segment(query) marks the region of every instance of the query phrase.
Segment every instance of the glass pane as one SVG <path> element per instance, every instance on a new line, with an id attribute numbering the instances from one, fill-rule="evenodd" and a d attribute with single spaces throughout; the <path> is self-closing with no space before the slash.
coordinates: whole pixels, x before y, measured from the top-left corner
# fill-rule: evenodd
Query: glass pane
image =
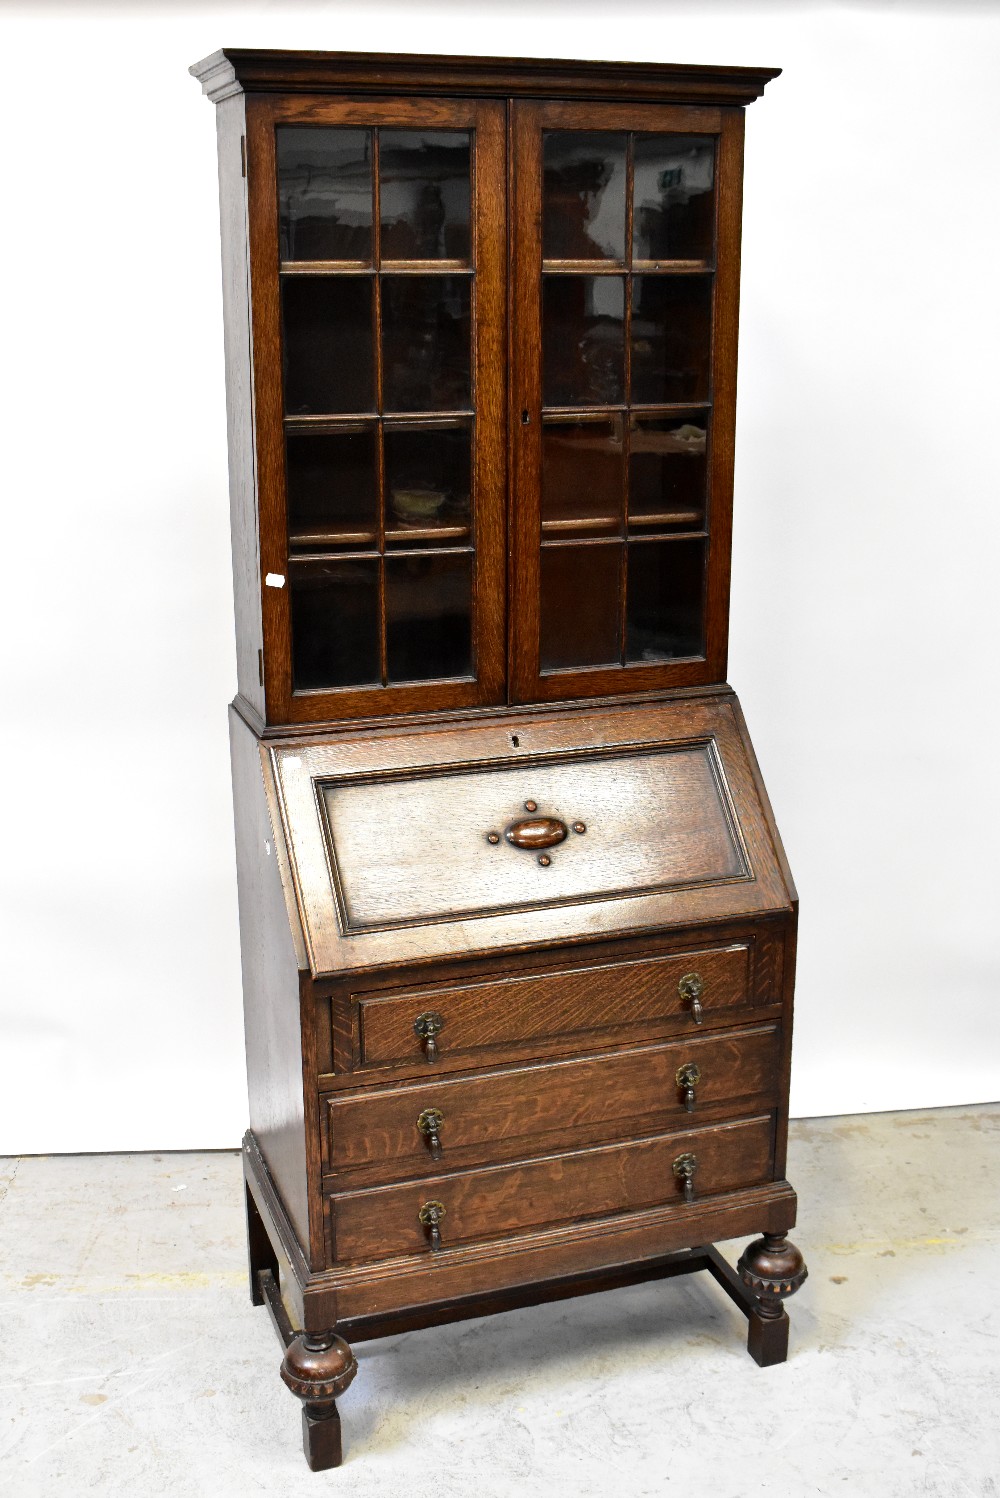
<path id="1" fill-rule="evenodd" d="M 543 399 L 548 406 L 621 403 L 624 392 L 624 278 L 616 276 L 562 275 L 543 277 Z"/>
<path id="2" fill-rule="evenodd" d="M 541 548 L 541 577 L 540 663 L 543 671 L 565 668 L 620 664 L 620 619 L 619 602 L 621 547 L 618 543 Z"/>
<path id="3" fill-rule="evenodd" d="M 276 132 L 279 214 L 280 260 L 371 260 L 372 243 L 372 143 L 370 130 L 312 127 L 279 127 Z"/>
<path id="4" fill-rule="evenodd" d="M 427 555 L 421 556 L 395 556 L 386 559 L 386 620 L 387 672 L 390 683 L 472 675 L 471 615 L 472 599 L 472 555 Z"/>
<path id="5" fill-rule="evenodd" d="M 469 535 L 471 480 L 471 422 L 458 427 L 401 427 L 387 424 L 385 430 L 386 531 L 391 541 L 394 530 L 400 532 L 398 540 L 405 544 L 429 531 L 427 539 L 453 543 L 457 537 Z"/>
<path id="6" fill-rule="evenodd" d="M 372 284 L 369 276 L 298 276 L 282 278 L 282 292 L 285 411 L 289 415 L 372 411 L 374 404 L 372 344 Z"/>
<path id="7" fill-rule="evenodd" d="M 471 397 L 470 364 L 471 339 L 470 278 L 465 276 L 414 276 L 398 275 L 381 279 L 383 346 L 383 405 L 385 410 L 406 411 L 456 410 L 469 407 Z"/>
<path id="8" fill-rule="evenodd" d="M 619 532 L 623 509 L 624 447 L 622 438 L 623 416 L 617 414 L 598 421 L 545 421 L 542 431 L 542 491 L 541 510 L 543 530 L 550 534 L 556 531 Z"/>
<path id="9" fill-rule="evenodd" d="M 632 342 L 632 401 L 639 403 L 706 401 L 709 396 L 712 276 L 696 275 L 638 275 L 633 278 Z"/>
<path id="10" fill-rule="evenodd" d="M 629 521 L 693 527 L 704 524 L 705 506 L 708 424 L 707 415 L 693 415 L 682 420 L 659 418 L 632 418 L 630 436 Z"/>
<path id="11" fill-rule="evenodd" d="M 546 132 L 544 138 L 543 226 L 543 254 L 545 258 L 571 259 L 598 258 L 622 260 L 625 254 L 626 136 L 622 134 L 563 132 Z"/>
<path id="12" fill-rule="evenodd" d="M 626 626 L 626 661 L 651 663 L 681 657 L 704 655 L 704 629 L 705 543 L 700 540 L 633 541 L 628 544 Z"/>
<path id="13" fill-rule="evenodd" d="M 287 440 L 287 485 L 289 538 L 292 545 L 331 543 L 374 543 L 377 523 L 377 459 L 375 430 L 370 427 L 334 433 L 290 435 Z"/>
<path id="14" fill-rule="evenodd" d="M 470 247 L 470 141 L 468 132 L 382 130 L 379 139 L 380 171 L 381 256 L 383 260 L 441 258 L 468 259 Z"/>
<path id="15" fill-rule="evenodd" d="M 634 164 L 633 250 L 636 259 L 710 259 L 713 251 L 715 146 L 713 137 L 675 136 L 636 136 Z"/>
<path id="16" fill-rule="evenodd" d="M 290 593 L 294 689 L 298 690 L 380 684 L 378 602 L 378 559 L 333 561 L 318 563 L 292 563 L 290 578 Z"/>

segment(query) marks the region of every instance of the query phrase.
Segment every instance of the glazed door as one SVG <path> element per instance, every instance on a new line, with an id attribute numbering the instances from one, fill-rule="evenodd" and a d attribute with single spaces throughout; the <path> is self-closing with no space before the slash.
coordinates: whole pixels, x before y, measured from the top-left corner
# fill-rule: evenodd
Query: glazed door
<path id="1" fill-rule="evenodd" d="M 725 678 L 730 546 L 743 117 L 740 109 L 526 102 L 514 105 L 512 458 L 512 697 L 516 701 L 547 700 L 717 681 Z"/>
<path id="2" fill-rule="evenodd" d="M 505 409 L 506 162 L 504 105 L 490 101 L 272 99 L 250 98 L 247 117 L 252 315 L 267 720 L 298 722 L 499 702 L 505 699 Z"/>

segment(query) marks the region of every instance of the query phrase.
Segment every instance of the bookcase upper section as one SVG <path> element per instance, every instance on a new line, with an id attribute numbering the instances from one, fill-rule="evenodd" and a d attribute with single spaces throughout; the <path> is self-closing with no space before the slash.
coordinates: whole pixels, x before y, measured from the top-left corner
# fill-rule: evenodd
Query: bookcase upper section
<path id="1" fill-rule="evenodd" d="M 727 653 L 744 108 L 777 70 L 224 50 L 191 68 L 218 109 L 239 694 L 251 720 L 267 728 L 643 693 L 723 682 Z"/>

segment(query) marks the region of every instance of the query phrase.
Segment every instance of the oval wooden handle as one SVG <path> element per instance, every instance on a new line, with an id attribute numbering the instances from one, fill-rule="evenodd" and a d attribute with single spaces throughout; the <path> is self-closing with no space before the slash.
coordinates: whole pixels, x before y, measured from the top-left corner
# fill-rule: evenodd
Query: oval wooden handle
<path id="1" fill-rule="evenodd" d="M 555 818 L 539 816 L 526 818 L 515 822 L 506 828 L 504 835 L 509 844 L 518 848 L 532 850 L 548 848 L 562 842 L 568 836 L 568 828 L 562 821 Z"/>

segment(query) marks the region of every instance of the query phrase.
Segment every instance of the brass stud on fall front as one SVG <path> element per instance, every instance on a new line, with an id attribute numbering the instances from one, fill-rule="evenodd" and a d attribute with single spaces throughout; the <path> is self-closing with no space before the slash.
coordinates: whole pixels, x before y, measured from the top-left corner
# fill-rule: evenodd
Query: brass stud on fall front
<path id="1" fill-rule="evenodd" d="M 572 824 L 574 833 L 575 832 L 582 835 L 586 832 L 586 825 L 581 821 L 577 821 Z"/>
<path id="2" fill-rule="evenodd" d="M 487 839 L 488 843 L 495 846 L 499 844 L 502 836 L 499 833 L 494 831 L 487 834 Z"/>
<path id="3" fill-rule="evenodd" d="M 538 858 L 539 865 L 543 867 L 548 867 L 551 863 L 551 858 L 546 854 L 541 854 Z"/>
<path id="4" fill-rule="evenodd" d="M 537 803 L 533 800 L 527 800 L 524 804 L 525 811 L 532 813 L 537 812 Z"/>

